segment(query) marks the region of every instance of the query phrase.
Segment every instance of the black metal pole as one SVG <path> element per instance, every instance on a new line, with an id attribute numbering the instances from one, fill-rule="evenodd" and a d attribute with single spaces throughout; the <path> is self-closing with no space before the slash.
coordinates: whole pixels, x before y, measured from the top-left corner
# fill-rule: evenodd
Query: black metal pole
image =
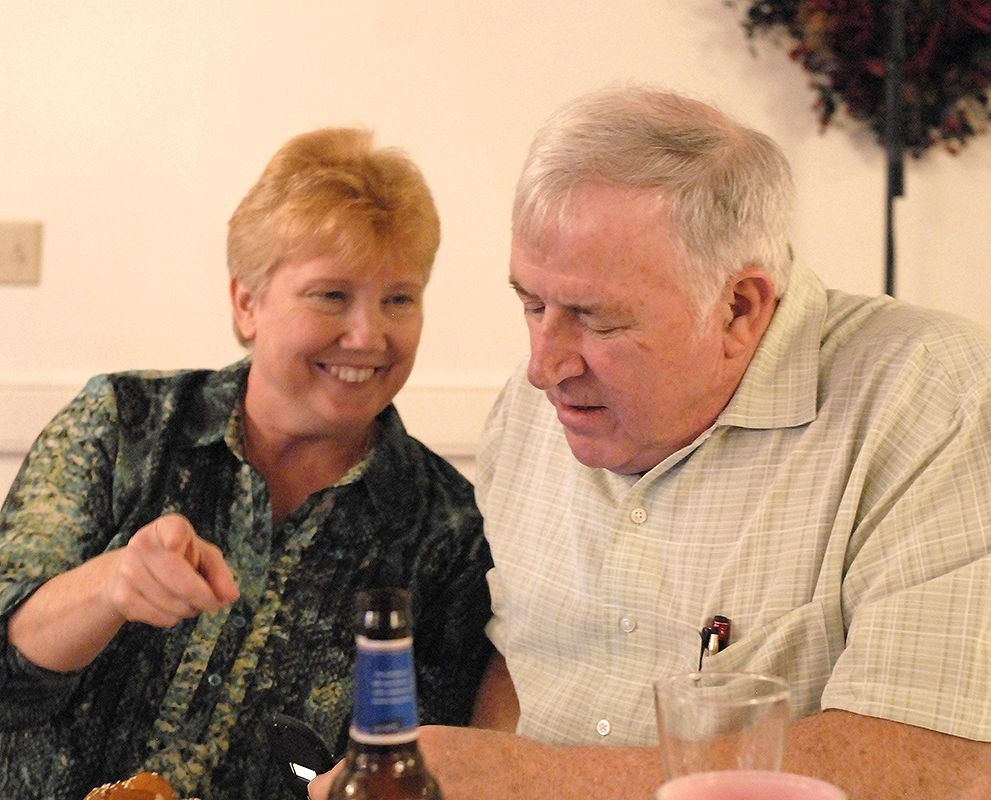
<path id="1" fill-rule="evenodd" d="M 903 80 L 906 48 L 905 0 L 889 0 L 889 26 L 885 65 L 885 100 L 884 140 L 887 162 L 886 249 L 885 290 L 892 297 L 895 293 L 895 272 L 894 199 L 904 194 Z"/>

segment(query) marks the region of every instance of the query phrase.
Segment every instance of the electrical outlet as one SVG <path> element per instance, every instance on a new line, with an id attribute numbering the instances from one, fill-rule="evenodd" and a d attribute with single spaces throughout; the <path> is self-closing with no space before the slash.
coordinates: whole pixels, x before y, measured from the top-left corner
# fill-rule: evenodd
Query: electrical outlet
<path id="1" fill-rule="evenodd" d="M 0 221 L 0 284 L 39 284 L 41 268 L 42 222 L 30 221 Z"/>

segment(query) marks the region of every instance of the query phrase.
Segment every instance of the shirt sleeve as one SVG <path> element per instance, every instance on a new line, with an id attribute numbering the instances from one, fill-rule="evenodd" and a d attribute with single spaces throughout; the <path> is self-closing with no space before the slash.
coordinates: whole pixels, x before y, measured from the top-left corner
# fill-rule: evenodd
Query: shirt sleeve
<path id="1" fill-rule="evenodd" d="M 518 381 L 522 367 L 518 368 L 513 377 L 501 391 L 488 415 L 487 420 L 482 432 L 476 464 L 476 478 L 475 497 L 483 520 L 486 519 L 486 509 L 491 499 L 490 494 L 503 433 L 505 428 L 508 399 L 513 382 Z M 505 608 L 502 587 L 497 569 L 493 566 L 486 575 L 490 596 L 492 615 L 485 628 L 486 635 L 497 651 L 504 655 L 506 651 Z"/>
<path id="2" fill-rule="evenodd" d="M 5 644 L 0 665 L 0 685 L 7 702 L 0 702 L 0 728 L 18 728 L 29 727 L 38 720 L 51 716 L 63 708 L 79 684 L 80 672 L 63 673 L 46 669 L 32 663 L 13 645 L 6 641 L 6 623 L 3 627 Z"/>
<path id="3" fill-rule="evenodd" d="M 485 575 L 492 563 L 470 484 L 458 475 L 449 482 L 434 479 L 430 492 L 435 499 L 427 519 L 421 568 L 434 576 L 429 582 L 431 595 L 419 610 L 415 633 L 422 724 L 470 724 L 475 696 L 491 651 L 483 630 L 491 614 Z"/>
<path id="4" fill-rule="evenodd" d="M 59 711 L 78 681 L 75 675 L 54 673 L 31 664 L 7 640 L 7 624 L 12 613 L 45 581 L 74 567 L 107 548 L 111 533 L 113 471 L 116 446 L 115 405 L 108 381 L 95 379 L 43 429 L 25 460 L 0 513 L 0 726 L 22 727 Z"/>
<path id="5" fill-rule="evenodd" d="M 848 565 L 843 582 L 843 608 L 848 627 L 846 646 L 822 695 L 822 708 L 839 708 L 983 741 L 991 740 L 991 518 L 991 378 L 973 375 L 964 381 L 922 379 L 908 373 L 899 388 L 906 400 L 865 434 L 869 440 L 885 441 L 884 449 L 875 449 L 868 465 L 852 482 L 861 493 L 861 519 L 848 548 Z M 918 375 L 938 373 L 938 365 L 924 364 Z"/>

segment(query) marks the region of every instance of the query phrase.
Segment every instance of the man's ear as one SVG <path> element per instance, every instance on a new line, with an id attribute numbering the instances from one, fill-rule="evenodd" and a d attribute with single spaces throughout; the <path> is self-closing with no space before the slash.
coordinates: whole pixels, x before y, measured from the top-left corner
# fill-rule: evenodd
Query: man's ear
<path id="1" fill-rule="evenodd" d="M 241 335 L 245 341 L 252 341 L 256 334 L 254 317 L 255 309 L 255 297 L 238 278 L 230 278 L 230 292 L 235 323 Z"/>
<path id="2" fill-rule="evenodd" d="M 774 281 L 766 271 L 756 268 L 748 268 L 737 274 L 727 289 L 726 301 L 728 304 L 727 323 L 724 330 L 724 343 L 726 355 L 732 358 L 745 354 L 752 354 L 756 349 L 773 316 L 777 303 Z"/>

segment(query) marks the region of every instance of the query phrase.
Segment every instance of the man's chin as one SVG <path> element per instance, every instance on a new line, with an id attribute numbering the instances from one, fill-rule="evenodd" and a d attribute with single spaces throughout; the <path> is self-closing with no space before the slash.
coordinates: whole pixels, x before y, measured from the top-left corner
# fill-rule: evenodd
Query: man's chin
<path id="1" fill-rule="evenodd" d="M 617 474 L 626 475 L 643 474 L 651 469 L 658 461 L 651 462 L 648 453 L 634 448 L 628 442 L 625 447 L 618 443 L 579 435 L 565 428 L 565 435 L 572 453 L 577 461 L 588 468 L 604 469 Z"/>
<path id="2" fill-rule="evenodd" d="M 597 440 L 591 440 L 587 437 L 578 435 L 566 429 L 566 438 L 573 455 L 579 463 L 590 468 L 600 468 L 618 472 L 623 459 L 609 445 Z"/>

